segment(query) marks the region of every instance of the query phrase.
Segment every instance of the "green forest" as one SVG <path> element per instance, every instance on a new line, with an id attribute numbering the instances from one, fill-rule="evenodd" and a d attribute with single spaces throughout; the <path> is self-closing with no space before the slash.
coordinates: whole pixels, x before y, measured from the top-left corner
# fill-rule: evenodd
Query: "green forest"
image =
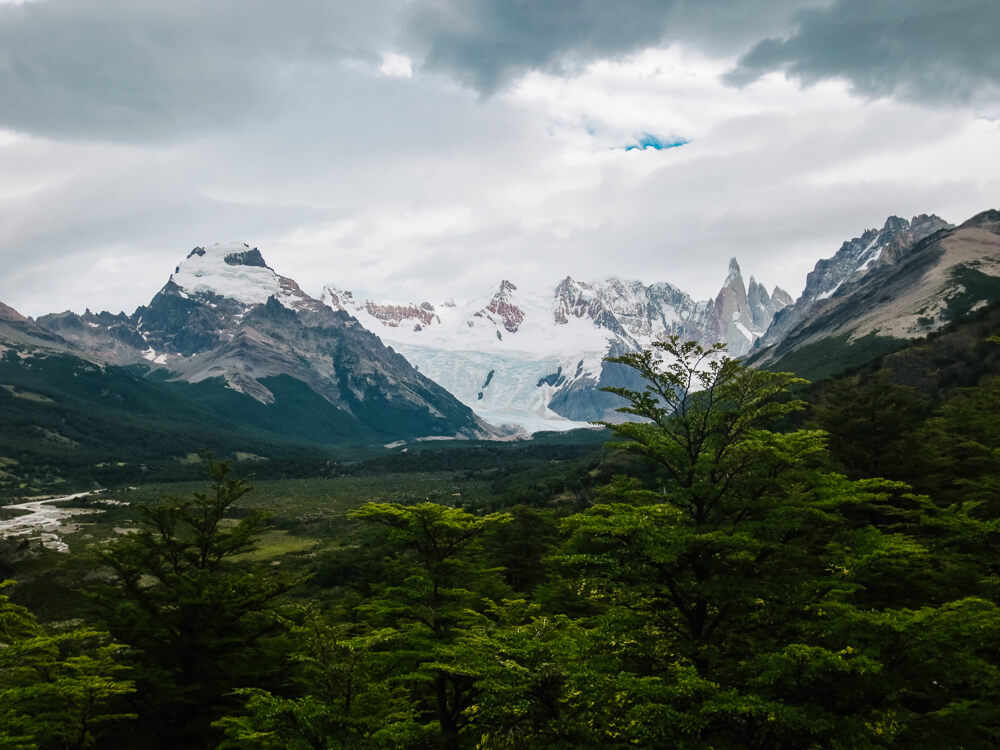
<path id="1" fill-rule="evenodd" d="M 107 512 L 105 522 L 136 525 L 70 554 L 34 560 L 0 553 L 6 585 L 0 593 L 0 748 L 211 748 L 275 750 L 417 748 L 515 750 L 542 748 L 991 748 L 1000 746 L 1000 376 L 990 373 L 1000 347 L 980 323 L 816 385 L 793 374 L 751 369 L 714 348 L 674 339 L 613 359 L 641 374 L 644 390 L 615 389 L 632 421 L 605 424 L 609 443 L 496 471 L 488 448 L 385 458 L 384 473 L 401 483 L 325 515 L 320 504 L 284 509 L 226 463 L 206 460 L 207 480 L 160 498 Z M 433 462 L 437 456 L 469 466 L 437 483 L 406 490 L 406 462 Z M 982 366 L 949 376 L 947 348 L 957 335 L 975 339 L 962 350 Z M 929 378 L 933 356 L 941 357 L 943 377 Z"/>

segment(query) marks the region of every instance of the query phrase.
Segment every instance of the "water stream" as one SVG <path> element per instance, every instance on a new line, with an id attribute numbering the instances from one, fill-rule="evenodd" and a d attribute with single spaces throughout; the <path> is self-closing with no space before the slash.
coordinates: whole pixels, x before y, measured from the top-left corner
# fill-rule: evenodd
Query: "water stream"
<path id="1" fill-rule="evenodd" d="M 42 546 L 56 551 L 69 552 L 69 547 L 61 538 L 62 534 L 75 531 L 76 526 L 68 521 L 74 516 L 101 512 L 94 509 L 72 508 L 64 508 L 54 504 L 82 497 L 92 493 L 82 492 L 66 496 L 50 498 L 3 506 L 5 510 L 23 511 L 21 514 L 7 520 L 0 520 L 0 538 L 8 538 L 25 537 L 39 540 Z"/>

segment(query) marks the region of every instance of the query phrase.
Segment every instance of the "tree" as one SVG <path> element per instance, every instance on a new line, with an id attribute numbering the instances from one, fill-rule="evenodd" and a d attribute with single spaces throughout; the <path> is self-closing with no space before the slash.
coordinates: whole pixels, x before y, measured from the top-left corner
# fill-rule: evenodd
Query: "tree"
<path id="1" fill-rule="evenodd" d="M 657 488 L 643 492 L 621 478 L 605 492 L 605 497 L 619 495 L 632 501 L 600 504 L 567 522 L 577 540 L 610 554 L 619 573 L 628 572 L 629 587 L 619 595 L 634 600 L 630 606 L 648 606 L 663 626 L 680 637 L 685 657 L 691 659 L 703 676 L 710 677 L 719 658 L 718 646 L 734 628 L 767 627 L 757 602 L 774 595 L 779 584 L 787 590 L 799 585 L 790 557 L 805 565 L 809 539 L 826 518 L 821 504 L 812 503 L 802 476 L 807 460 L 824 449 L 822 432 L 802 430 L 784 435 L 765 429 L 768 425 L 804 405 L 785 396 L 788 387 L 803 381 L 790 374 L 752 370 L 723 355 L 723 344 L 704 349 L 695 342 L 680 343 L 676 335 L 646 351 L 627 354 L 610 360 L 636 369 L 646 383 L 644 391 L 608 388 L 629 402 L 617 410 L 642 420 L 604 425 L 624 441 L 617 447 L 644 457 L 660 469 Z M 589 558 L 599 569 L 610 561 L 603 556 Z"/>
<path id="2" fill-rule="evenodd" d="M 376 580 L 367 580 L 367 595 L 355 606 L 320 614 L 314 612 L 293 629 L 298 648 L 293 658 L 297 665 L 296 694 L 277 695 L 264 690 L 241 691 L 248 701 L 242 712 L 217 722 L 226 732 L 227 748 L 338 747 L 367 748 L 422 747 L 457 748 L 474 739 L 469 712 L 479 691 L 476 681 L 483 663 L 471 633 L 485 618 L 479 613 L 491 607 L 488 596 L 506 592 L 498 570 L 487 567 L 483 542 L 511 522 L 508 514 L 477 515 L 433 502 L 407 506 L 394 503 L 368 503 L 348 516 L 362 525 L 358 531 L 365 554 L 381 558 Z M 353 545 L 344 552 L 359 554 Z"/>
<path id="3" fill-rule="evenodd" d="M 331 622 L 329 616 L 309 608 L 301 612 L 289 634 L 298 646 L 292 656 L 295 668 L 290 689 L 281 694 L 259 689 L 245 689 L 237 692 L 247 701 L 241 713 L 222 718 L 215 724 L 224 730 L 226 740 L 219 747 L 249 750 L 341 747 L 360 748 L 394 748 L 406 745 L 422 732 L 405 688 L 391 678 L 396 661 L 391 653 L 399 634 L 390 629 L 370 630 L 359 624 Z"/>
<path id="4" fill-rule="evenodd" d="M 239 556 L 252 550 L 266 523 L 266 514 L 251 510 L 234 522 L 228 518 L 234 503 L 251 489 L 246 480 L 230 478 L 227 463 L 210 461 L 207 467 L 213 483 L 209 492 L 197 492 L 189 499 L 169 498 L 161 504 L 141 509 L 143 528 L 105 549 L 100 556 L 113 572 L 113 580 L 97 597 L 111 633 L 135 649 L 138 711 L 142 719 L 143 735 L 170 748 L 204 740 L 212 719 L 224 707 L 235 703 L 230 694 L 235 688 L 261 686 L 281 667 L 282 653 L 272 651 L 270 637 L 281 632 L 281 622 L 274 612 L 275 599 L 298 581 L 274 570 L 263 571 L 238 563 Z"/>
<path id="5" fill-rule="evenodd" d="M 32 748 L 74 750 L 92 747 L 112 723 L 135 717 L 118 709 L 119 698 L 134 692 L 133 683 L 122 676 L 127 670 L 121 660 L 122 646 L 111 641 L 107 633 L 85 628 L 75 628 L 60 632 L 52 632 L 40 626 L 30 611 L 11 602 L 6 595 L 0 594 L 0 748 L 28 750 Z M 0 590 L 12 583 L 0 581 Z"/>
<path id="6" fill-rule="evenodd" d="M 390 560 L 385 572 L 387 580 L 377 586 L 374 596 L 362 608 L 374 626 L 389 626 L 398 634 L 394 648 L 402 675 L 409 675 L 427 730 L 437 730 L 442 747 L 451 750 L 458 748 L 474 692 L 475 675 L 470 672 L 457 644 L 469 625 L 474 611 L 485 606 L 484 599 L 504 590 L 496 572 L 485 567 L 481 559 L 481 538 L 488 530 L 511 520 L 507 514 L 474 515 L 459 509 L 433 503 L 405 506 L 392 503 L 369 503 L 350 513 L 349 517 L 384 530 L 384 544 Z M 420 690 L 420 685 L 428 685 L 429 691 Z"/>
<path id="7" fill-rule="evenodd" d="M 928 455 L 929 473 L 928 486 L 936 496 L 953 503 L 974 502 L 978 505 L 977 514 L 985 518 L 1000 518 L 1000 486 L 997 479 L 1000 474 L 1000 377 L 986 378 L 976 387 L 958 389 L 926 425 L 919 437 L 929 445 Z"/>
<path id="8" fill-rule="evenodd" d="M 595 634 L 593 655 L 604 662 L 600 677 L 580 693 L 594 707 L 591 725 L 603 728 L 593 746 L 655 745 L 661 747 L 882 747 L 893 737 L 919 737 L 919 729 L 947 726 L 934 711 L 959 712 L 970 694 L 963 681 L 959 701 L 935 700 L 919 705 L 906 696 L 925 693 L 926 679 L 899 666 L 930 653 L 892 639 L 892 623 L 904 623 L 914 633 L 930 622 L 922 640 L 947 651 L 947 633 L 958 617 L 936 616 L 937 610 L 895 609 L 900 592 L 906 605 L 920 604 L 921 583 L 932 559 L 925 544 L 908 534 L 931 504 L 900 483 L 877 479 L 853 480 L 823 471 L 824 433 L 809 429 L 780 434 L 770 427 L 803 405 L 785 394 L 799 380 L 792 375 L 751 370 L 724 356 L 721 345 L 707 349 L 672 338 L 647 351 L 613 359 L 638 371 L 645 381 L 644 390 L 611 389 L 627 401 L 619 410 L 642 421 L 605 425 L 622 439 L 619 449 L 644 457 L 658 471 L 651 483 L 622 475 L 602 491 L 597 505 L 563 522 L 571 536 L 560 559 L 584 596 L 603 605 L 585 624 Z M 981 649 L 969 637 L 952 652 L 978 665 L 977 679 L 992 685 L 991 648 Z M 987 623 L 991 607 L 962 600 L 949 606 Z M 851 629 L 868 618 L 879 626 Z"/>
<path id="9" fill-rule="evenodd" d="M 922 444 L 917 431 L 929 408 L 929 401 L 913 388 L 895 383 L 891 371 L 882 369 L 867 377 L 857 375 L 840 379 L 827 388 L 811 410 L 817 426 L 828 433 L 830 450 L 852 477 L 882 477 L 901 479 L 913 477 L 919 470 Z"/>

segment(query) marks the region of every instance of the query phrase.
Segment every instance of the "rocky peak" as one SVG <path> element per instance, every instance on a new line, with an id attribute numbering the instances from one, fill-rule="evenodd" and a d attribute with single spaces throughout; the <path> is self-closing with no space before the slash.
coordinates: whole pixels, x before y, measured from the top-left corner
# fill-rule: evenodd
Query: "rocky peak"
<path id="1" fill-rule="evenodd" d="M 782 309 L 794 303 L 794 300 L 790 294 L 782 288 L 778 286 L 775 286 L 771 294 L 771 300 L 775 307 L 775 311 Z"/>
<path id="2" fill-rule="evenodd" d="M 765 287 L 757 282 L 755 278 L 751 275 L 747 289 L 748 304 L 752 321 L 756 329 L 764 330 L 769 324 L 774 312 L 774 306 L 772 300 Z"/>
<path id="3" fill-rule="evenodd" d="M 895 233 L 909 229 L 910 223 L 901 217 L 893 216 L 889 216 L 886 221 L 881 231 L 883 233 Z"/>
<path id="4" fill-rule="evenodd" d="M 816 306 L 836 295 L 841 295 L 864 279 L 873 269 L 893 266 L 908 257 L 922 240 L 942 230 L 949 229 L 953 226 L 936 215 L 919 214 L 908 221 L 898 216 L 889 216 L 881 229 L 867 229 L 859 236 L 845 241 L 832 257 L 819 260 L 808 275 L 802 295 L 793 304 L 785 303 L 783 313 L 776 317 L 767 333 L 760 339 L 758 348 L 779 344 L 800 322 L 808 317 Z"/>
<path id="5" fill-rule="evenodd" d="M 229 265 L 237 266 L 241 265 L 268 268 L 258 248 L 250 248 L 245 251 L 229 253 L 224 258 L 224 262 Z"/>
<path id="6" fill-rule="evenodd" d="M 324 287 L 321 300 L 334 310 L 341 310 L 353 315 L 365 313 L 389 328 L 411 328 L 415 331 L 420 331 L 427 327 L 441 322 L 434 305 L 428 302 L 399 304 L 393 303 L 380 303 L 367 299 L 362 302 L 357 301 L 352 292 L 338 289 L 328 285 Z"/>
<path id="7" fill-rule="evenodd" d="M 508 280 L 502 280 L 498 290 L 484 309 L 474 313 L 474 317 L 484 317 L 496 323 L 502 324 L 505 330 L 510 333 L 516 333 L 524 319 L 524 311 L 513 302 L 514 294 L 518 287 Z"/>
<path id="8" fill-rule="evenodd" d="M 1 302 L 0 303 L 0 320 L 22 322 L 27 320 L 27 318 L 11 307 Z"/>
<path id="9" fill-rule="evenodd" d="M 920 214 L 910 221 L 896 216 L 889 216 L 881 229 L 868 229 L 859 236 L 844 242 L 833 257 L 818 261 L 813 270 L 808 274 L 803 298 L 813 300 L 824 299 L 834 294 L 842 284 L 868 272 L 873 267 L 895 264 L 922 239 L 942 229 L 951 228 L 950 224 L 935 215 Z"/>
<path id="10" fill-rule="evenodd" d="M 728 274 L 724 283 L 724 286 L 728 286 L 738 280 L 742 283 L 741 269 L 736 258 L 734 257 L 730 259 L 729 265 Z"/>
<path id="11" fill-rule="evenodd" d="M 974 227 L 985 228 L 996 233 L 1000 227 L 1000 211 L 994 209 L 990 209 L 977 214 L 961 224 L 961 228 L 970 228 Z"/>
<path id="12" fill-rule="evenodd" d="M 398 327 L 402 325 L 412 325 L 415 331 L 419 331 L 424 327 L 440 321 L 432 305 L 426 302 L 419 304 L 379 304 L 367 299 L 364 303 L 364 309 L 373 317 L 379 320 L 385 325 L 391 327 Z"/>
<path id="13" fill-rule="evenodd" d="M 729 263 L 728 273 L 723 285 L 715 300 L 708 325 L 711 332 L 709 337 L 726 343 L 728 351 L 731 355 L 739 355 L 745 353 L 753 342 L 755 325 L 746 288 L 743 281 L 740 268 L 736 258 L 732 258 Z M 754 279 L 754 290 L 760 303 L 760 288 Z M 759 314 L 763 315 L 763 307 L 760 307 Z"/>

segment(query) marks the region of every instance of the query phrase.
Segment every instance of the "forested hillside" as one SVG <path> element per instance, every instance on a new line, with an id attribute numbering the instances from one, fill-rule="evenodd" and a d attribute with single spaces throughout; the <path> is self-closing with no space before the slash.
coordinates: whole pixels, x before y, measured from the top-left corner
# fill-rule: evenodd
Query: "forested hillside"
<path id="1" fill-rule="evenodd" d="M 254 491 L 223 464 L 209 463 L 209 487 L 149 505 L 111 508 L 106 523 L 137 525 L 68 555 L 10 563 L 11 587 L 0 608 L 0 747 L 307 748 L 992 748 L 1000 741 L 1000 378 L 988 373 L 1000 350 L 991 310 L 976 320 L 835 380 L 810 386 L 794 375 L 749 369 L 719 352 L 675 339 L 654 345 L 669 355 L 666 365 L 650 351 L 616 359 L 642 376 L 643 391 L 617 390 L 638 421 L 607 426 L 615 440 L 602 454 L 552 452 L 547 460 L 496 474 L 483 464 L 449 476 L 450 488 L 418 490 L 372 494 L 323 512 L 334 500 L 254 500 Z M 970 335 L 983 370 L 933 378 L 925 363 Z M 42 596 L 45 563 L 88 593 L 53 603 Z M 385 463 L 386 472 L 405 470 L 410 454 L 397 454 Z M 46 624 L 15 601 L 45 612 Z"/>

